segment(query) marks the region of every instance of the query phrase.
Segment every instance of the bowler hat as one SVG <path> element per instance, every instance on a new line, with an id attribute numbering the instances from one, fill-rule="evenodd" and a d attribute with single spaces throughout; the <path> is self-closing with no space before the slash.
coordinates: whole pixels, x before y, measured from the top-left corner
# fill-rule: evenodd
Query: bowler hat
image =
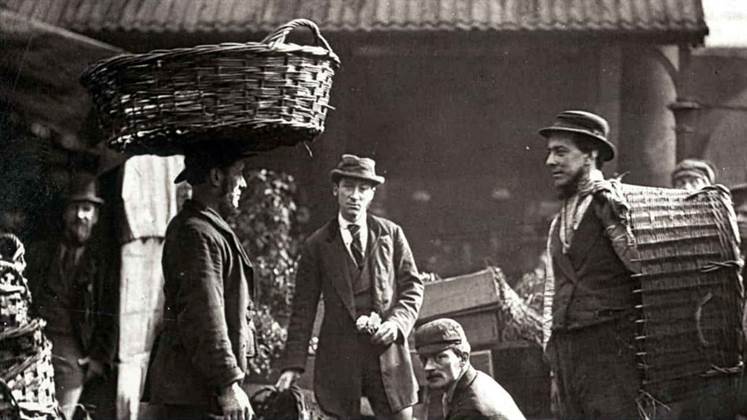
<path id="1" fill-rule="evenodd" d="M 609 133 L 609 126 L 606 120 L 602 117 L 598 115 L 587 111 L 575 110 L 568 110 L 562 112 L 556 116 L 556 120 L 551 126 L 540 129 L 539 134 L 546 138 L 554 132 L 567 132 L 581 134 L 594 141 L 600 146 L 600 158 L 604 161 L 608 161 L 613 159 L 615 155 L 615 146 L 607 140 Z"/>
<path id="2" fill-rule="evenodd" d="M 174 180 L 175 184 L 185 181 L 203 178 L 211 169 L 229 166 L 235 162 L 256 154 L 229 142 L 204 142 L 196 143 L 185 149 L 184 168 Z"/>
<path id="3" fill-rule="evenodd" d="M 416 329 L 415 334 L 415 344 L 417 352 L 422 355 L 435 354 L 447 349 L 461 348 L 470 347 L 462 327 L 457 321 L 447 318 L 441 318 L 426 323 Z"/>
<path id="4" fill-rule="evenodd" d="M 363 158 L 350 154 L 343 154 L 340 161 L 334 169 L 330 173 L 331 182 L 336 182 L 342 177 L 348 177 L 366 180 L 371 182 L 376 185 L 381 184 L 385 182 L 385 178 L 376 174 L 375 169 L 375 161 L 370 158 Z"/>
<path id="5" fill-rule="evenodd" d="M 734 205 L 736 207 L 743 203 L 747 200 L 747 183 L 741 183 L 730 187 L 730 192 L 731 192 Z"/>
<path id="6" fill-rule="evenodd" d="M 712 185 L 715 181 L 715 172 L 713 166 L 706 161 L 700 159 L 688 158 L 677 163 L 672 173 L 671 177 L 673 185 L 678 178 L 688 176 L 702 178 L 706 179 Z"/>
<path id="7" fill-rule="evenodd" d="M 71 178 L 68 188 L 68 192 L 65 198 L 68 203 L 79 202 L 89 202 L 97 204 L 104 204 L 105 200 L 98 195 L 98 183 L 96 178 L 93 174 L 85 173 L 76 173 Z"/>

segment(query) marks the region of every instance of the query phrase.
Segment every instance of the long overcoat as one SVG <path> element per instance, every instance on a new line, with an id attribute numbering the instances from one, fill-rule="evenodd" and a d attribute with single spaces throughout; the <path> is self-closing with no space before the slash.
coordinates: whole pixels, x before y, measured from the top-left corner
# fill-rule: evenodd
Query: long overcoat
<path id="1" fill-rule="evenodd" d="M 223 218 L 211 209 L 194 200 L 188 200 L 178 215 L 171 221 L 167 230 L 162 259 L 165 280 L 164 289 L 165 300 L 164 323 L 148 374 L 151 401 L 155 403 L 202 406 L 216 410 L 216 394 L 219 389 L 244 378 L 247 367 L 247 358 L 255 354 L 254 329 L 250 314 L 254 289 L 252 265 L 238 238 Z"/>
<path id="2" fill-rule="evenodd" d="M 345 258 L 351 258 L 342 240 L 336 217 L 313 233 L 304 244 L 297 277 L 287 344 L 282 367 L 304 371 L 308 346 L 319 300 L 323 295 L 324 313 L 316 355 L 314 374 L 314 389 L 318 402 L 325 411 L 343 417 L 358 411 L 361 395 L 361 375 L 357 358 L 358 334 L 355 326 L 356 312 L 353 295 L 351 273 L 346 268 Z M 374 308 L 380 308 L 383 321 L 391 320 L 397 324 L 400 332 L 396 341 L 387 347 L 380 355 L 381 376 L 390 406 L 395 412 L 417 402 L 417 387 L 412 367 L 407 340 L 416 320 L 422 301 L 424 288 L 408 243 L 402 230 L 398 225 L 385 219 L 369 215 L 367 220 L 369 232 L 369 243 L 364 261 L 370 273 Z"/>

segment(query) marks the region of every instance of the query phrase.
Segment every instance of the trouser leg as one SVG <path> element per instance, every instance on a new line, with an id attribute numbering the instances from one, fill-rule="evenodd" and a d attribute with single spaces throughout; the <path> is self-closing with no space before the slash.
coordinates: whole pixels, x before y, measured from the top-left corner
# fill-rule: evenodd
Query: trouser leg
<path id="1" fill-rule="evenodd" d="M 52 353 L 52 361 L 55 379 L 55 392 L 57 400 L 65 419 L 71 420 L 79 401 L 84 386 L 85 372 L 83 368 L 78 364 L 78 360 L 84 357 L 82 350 L 74 337 L 70 335 L 54 334 L 48 334 L 48 338 L 52 341 L 53 346 Z"/>

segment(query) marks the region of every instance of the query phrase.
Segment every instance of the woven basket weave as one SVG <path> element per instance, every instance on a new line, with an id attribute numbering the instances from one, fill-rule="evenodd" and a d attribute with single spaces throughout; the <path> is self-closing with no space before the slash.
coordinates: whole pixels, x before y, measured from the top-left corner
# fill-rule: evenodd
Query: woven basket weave
<path id="1" fill-rule="evenodd" d="M 739 373 L 742 366 L 740 353 L 743 294 L 741 285 L 739 243 L 735 217 L 729 193 L 719 186 L 692 193 L 682 190 L 623 185 L 622 192 L 631 207 L 631 225 L 640 256 L 641 273 L 636 276 L 641 286 L 636 292 L 640 297 L 637 343 L 643 390 L 657 400 L 665 403 L 681 400 L 705 391 L 709 378 Z"/>
<path id="2" fill-rule="evenodd" d="M 59 419 L 58 407 L 55 399 L 54 376 L 52 361 L 52 346 L 43 333 L 45 323 L 42 319 L 28 317 L 28 311 L 31 300 L 27 282 L 23 275 L 23 270 L 26 265 L 24 257 L 25 249 L 20 240 L 12 234 L 2 234 L 0 238 L 0 420 L 11 419 Z"/>
<path id="3" fill-rule="evenodd" d="M 100 62 L 87 70 L 80 79 L 91 93 L 98 110 L 99 122 L 112 148 L 133 154 L 149 154 L 168 155 L 182 153 L 185 145 L 202 140 L 215 141 L 238 141 L 245 150 L 259 151 L 311 141 L 323 131 L 334 72 L 339 66 L 339 60 L 314 23 L 304 19 L 298 19 L 281 26 L 260 42 L 227 43 L 168 50 L 157 50 L 142 54 L 125 54 Z M 285 42 L 286 35 L 299 26 L 310 28 L 319 46 L 302 46 Z"/>

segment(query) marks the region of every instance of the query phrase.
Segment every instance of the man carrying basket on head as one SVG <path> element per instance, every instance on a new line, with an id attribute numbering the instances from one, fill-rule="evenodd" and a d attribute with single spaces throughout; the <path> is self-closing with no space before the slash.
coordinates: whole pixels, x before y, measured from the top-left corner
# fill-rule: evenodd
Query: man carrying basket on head
<path id="1" fill-rule="evenodd" d="M 238 209 L 241 192 L 247 185 L 242 173 L 244 166 L 241 153 L 218 141 L 210 147 L 196 147 L 185 154 L 185 169 L 174 182 L 188 181 L 193 187 L 193 198 L 185 202 L 182 209 L 168 225 L 162 257 L 165 302 L 164 323 L 148 374 L 151 402 L 158 405 L 160 419 L 191 419 L 222 418 L 236 420 L 249 420 L 254 414 L 248 398 L 240 386 L 247 370 L 247 359 L 255 354 L 254 328 L 250 316 L 254 287 L 252 265 L 238 238 L 225 220 Z"/>

